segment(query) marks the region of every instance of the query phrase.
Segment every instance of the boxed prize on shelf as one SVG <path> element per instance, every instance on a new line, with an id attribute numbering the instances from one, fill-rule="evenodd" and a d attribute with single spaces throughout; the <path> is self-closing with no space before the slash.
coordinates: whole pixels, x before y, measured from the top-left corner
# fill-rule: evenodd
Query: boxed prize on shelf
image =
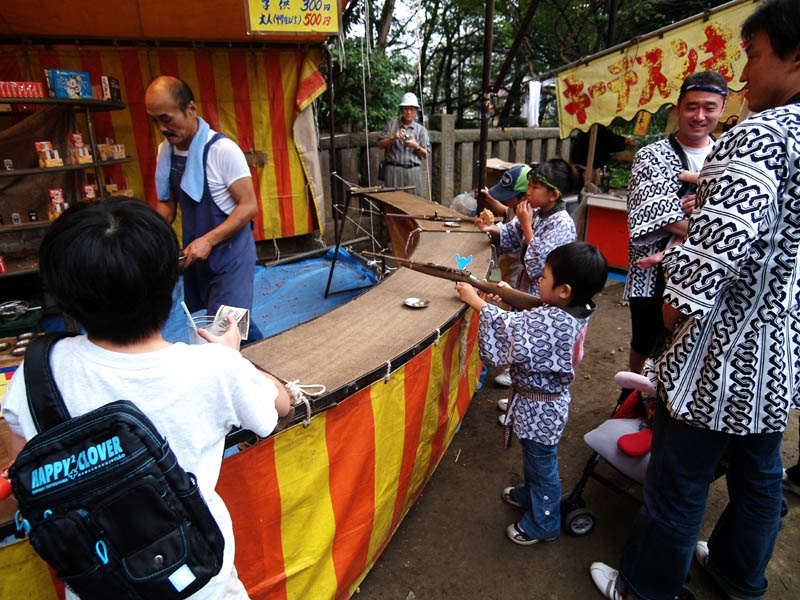
<path id="1" fill-rule="evenodd" d="M 69 144 L 69 153 L 71 164 L 84 164 L 91 163 L 93 159 L 91 154 L 83 142 L 82 135 L 81 133 L 71 133 L 68 138 Z"/>
<path id="2" fill-rule="evenodd" d="M 70 206 L 65 202 L 62 188 L 53 188 L 49 190 L 49 196 L 48 215 L 50 222 L 56 219 Z"/>
<path id="3" fill-rule="evenodd" d="M 101 78 L 102 96 L 100 97 L 104 100 L 108 100 L 117 102 L 121 102 L 122 98 L 119 82 L 115 77 L 104 75 Z"/>
<path id="4" fill-rule="evenodd" d="M 92 88 L 88 72 L 74 71 L 59 69 L 45 69 L 45 74 L 50 96 L 60 98 L 92 98 Z"/>
<path id="5" fill-rule="evenodd" d="M 63 161 L 59 155 L 58 150 L 54 150 L 50 141 L 39 141 L 34 142 L 37 153 L 39 165 L 42 168 L 61 166 L 63 166 Z"/>
<path id="6" fill-rule="evenodd" d="M 112 139 L 110 143 L 100 144 L 97 145 L 97 149 L 100 160 L 107 161 L 107 160 L 124 159 L 125 157 L 125 148 L 123 144 L 114 144 Z"/>
<path id="7" fill-rule="evenodd" d="M 43 84 L 39 82 L 23 81 L 25 82 L 9 81 L 0 81 L 0 97 L 45 97 L 44 88 Z"/>

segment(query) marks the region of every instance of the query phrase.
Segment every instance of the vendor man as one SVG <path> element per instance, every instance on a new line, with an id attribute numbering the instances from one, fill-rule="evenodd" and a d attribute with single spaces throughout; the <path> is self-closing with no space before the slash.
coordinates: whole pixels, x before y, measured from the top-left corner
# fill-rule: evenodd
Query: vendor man
<path id="1" fill-rule="evenodd" d="M 632 333 L 630 353 L 630 371 L 639 373 L 663 331 L 663 321 L 661 313 L 664 277 L 660 263 L 645 269 L 639 266 L 638 260 L 663 251 L 674 236 L 685 239 L 688 229 L 688 219 L 693 207 L 695 182 L 706 158 L 713 148 L 714 139 L 711 135 L 723 112 L 727 95 L 727 85 L 723 76 L 714 70 L 690 74 L 682 84 L 676 107 L 678 118 L 678 131 L 667 138 L 644 147 L 636 153 L 632 166 L 627 204 L 630 241 L 629 248 L 629 269 L 623 297 L 629 301 Z"/>
<path id="2" fill-rule="evenodd" d="M 215 131 L 199 115 L 192 91 L 184 81 L 171 76 L 159 76 L 148 86 L 145 96 L 146 112 L 166 139 L 159 145 L 156 170 L 157 210 L 170 224 L 175 220 L 178 202 L 181 206 L 185 302 L 192 313 L 205 307 L 208 314 L 213 315 L 221 304 L 251 309 L 253 301 L 253 281 L 256 257 L 251 221 L 257 215 L 257 202 L 250 171 L 243 153 L 236 143 Z M 251 341 L 258 330 L 251 324 Z"/>
<path id="3" fill-rule="evenodd" d="M 393 119 L 388 122 L 378 143 L 379 148 L 386 150 L 386 168 L 384 182 L 387 187 L 394 187 L 415 186 L 408 192 L 419 195 L 423 193 L 421 164 L 427 158 L 431 150 L 429 134 L 426 128 L 415 120 L 419 106 L 416 95 L 410 92 L 403 95 L 400 105 L 402 120 Z"/>

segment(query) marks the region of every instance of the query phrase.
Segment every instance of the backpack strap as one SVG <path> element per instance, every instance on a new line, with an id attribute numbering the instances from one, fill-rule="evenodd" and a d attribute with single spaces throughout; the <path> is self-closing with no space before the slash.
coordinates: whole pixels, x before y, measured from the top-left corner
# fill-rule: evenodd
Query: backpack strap
<path id="1" fill-rule="evenodd" d="M 62 332 L 38 337 L 31 341 L 26 352 L 23 367 L 27 398 L 31 416 L 39 434 L 70 418 L 69 413 L 54 380 L 49 360 L 50 352 L 57 341 L 76 334 Z"/>

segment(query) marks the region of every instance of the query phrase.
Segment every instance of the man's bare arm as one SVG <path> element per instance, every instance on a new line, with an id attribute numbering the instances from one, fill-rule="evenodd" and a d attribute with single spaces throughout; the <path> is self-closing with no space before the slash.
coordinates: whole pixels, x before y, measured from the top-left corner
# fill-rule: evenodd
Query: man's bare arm
<path id="1" fill-rule="evenodd" d="M 170 198 L 169 200 L 163 201 L 159 201 L 156 205 L 155 209 L 169 224 L 173 223 L 175 219 L 177 208 L 175 198 Z"/>
<path id="2" fill-rule="evenodd" d="M 205 260 L 215 246 L 233 235 L 248 224 L 257 214 L 257 201 L 251 177 L 243 177 L 234 182 L 228 189 L 237 206 L 226 219 L 218 226 L 191 242 L 184 250 L 186 258 L 184 267 L 188 267 L 194 260 Z"/>

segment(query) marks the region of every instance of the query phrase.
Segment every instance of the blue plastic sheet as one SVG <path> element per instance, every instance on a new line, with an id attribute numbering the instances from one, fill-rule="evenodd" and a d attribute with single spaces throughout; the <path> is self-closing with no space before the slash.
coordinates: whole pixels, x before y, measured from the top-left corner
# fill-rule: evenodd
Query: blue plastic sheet
<path id="1" fill-rule="evenodd" d="M 256 267 L 254 282 L 254 300 L 251 316 L 265 337 L 270 337 L 326 313 L 356 297 L 378 282 L 376 275 L 343 249 L 339 250 L 328 299 L 324 294 L 334 250 L 330 249 L 323 257 L 269 267 Z M 183 298 L 183 283 L 181 278 L 173 294 L 173 307 L 169 318 L 162 331 L 164 338 L 172 342 L 188 342 L 188 325 L 186 316 L 180 305 Z M 205 314 L 203 309 L 193 314 Z M 354 290 L 340 293 L 334 293 L 341 290 Z"/>

